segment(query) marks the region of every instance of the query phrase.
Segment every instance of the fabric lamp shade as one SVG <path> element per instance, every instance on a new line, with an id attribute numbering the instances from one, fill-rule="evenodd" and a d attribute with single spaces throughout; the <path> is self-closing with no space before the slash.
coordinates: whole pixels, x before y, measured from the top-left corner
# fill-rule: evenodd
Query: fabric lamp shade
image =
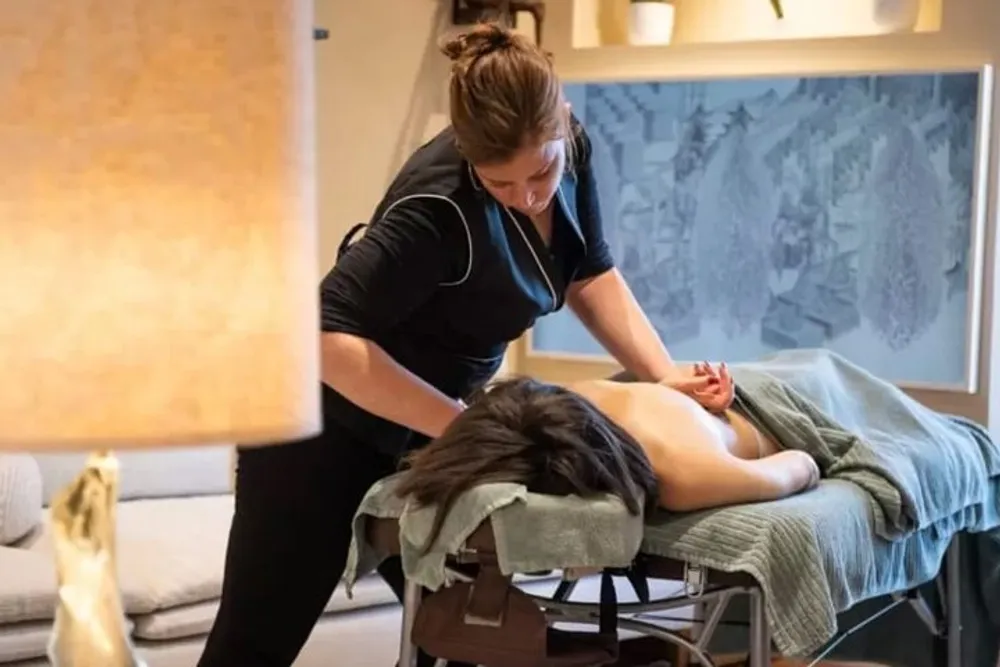
<path id="1" fill-rule="evenodd" d="M 0 161 L 4 166 L 0 187 L 0 449 L 55 451 L 183 446 L 227 441 L 248 445 L 305 437 L 320 429 L 317 244 L 315 197 L 312 0 L 33 0 L 0 3 Z"/>

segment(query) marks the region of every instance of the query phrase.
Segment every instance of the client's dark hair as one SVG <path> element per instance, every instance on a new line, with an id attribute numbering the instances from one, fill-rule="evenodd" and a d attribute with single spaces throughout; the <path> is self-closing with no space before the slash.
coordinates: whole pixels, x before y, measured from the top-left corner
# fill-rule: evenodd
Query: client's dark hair
<path id="1" fill-rule="evenodd" d="M 419 506 L 437 506 L 437 511 L 424 552 L 430 551 L 440 534 L 445 518 L 459 496 L 476 485 L 494 482 L 520 483 L 534 493 L 591 497 L 605 493 L 619 497 L 633 516 L 657 503 L 657 479 L 643 450 L 635 440 L 585 398 L 562 387 L 522 378 L 499 381 L 477 398 L 437 439 L 407 456 L 396 494 L 413 499 Z"/>

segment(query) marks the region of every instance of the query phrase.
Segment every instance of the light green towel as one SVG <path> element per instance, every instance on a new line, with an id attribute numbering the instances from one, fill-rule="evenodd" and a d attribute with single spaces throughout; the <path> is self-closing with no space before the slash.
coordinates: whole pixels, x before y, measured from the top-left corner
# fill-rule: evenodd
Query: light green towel
<path id="1" fill-rule="evenodd" d="M 348 593 L 359 578 L 373 571 L 386 556 L 364 540 L 368 518 L 395 518 L 399 520 L 402 564 L 406 577 L 433 591 L 450 582 L 445 565 L 446 555 L 456 553 L 484 520 L 491 520 L 497 545 L 498 565 L 503 573 L 511 574 L 570 568 L 627 567 L 637 555 L 643 534 L 642 516 L 630 516 L 623 503 L 613 496 L 585 500 L 575 496 L 559 497 L 529 493 L 523 485 L 502 483 L 480 485 L 461 496 L 446 519 L 434 550 L 425 556 L 419 555 L 429 533 L 435 514 L 434 508 L 416 508 L 395 496 L 394 485 L 398 477 L 391 476 L 375 484 L 364 498 L 355 516 L 354 537 L 344 579 Z"/>

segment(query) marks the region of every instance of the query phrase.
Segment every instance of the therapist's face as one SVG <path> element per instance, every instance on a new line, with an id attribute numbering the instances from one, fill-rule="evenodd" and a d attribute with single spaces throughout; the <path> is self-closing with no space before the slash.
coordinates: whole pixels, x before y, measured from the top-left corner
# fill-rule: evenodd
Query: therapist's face
<path id="1" fill-rule="evenodd" d="M 539 215 L 548 208 L 556 192 L 566 165 L 565 141 L 561 139 L 543 142 L 529 142 L 509 160 L 501 164 L 479 165 L 474 167 L 485 189 L 501 204 L 529 216 Z"/>

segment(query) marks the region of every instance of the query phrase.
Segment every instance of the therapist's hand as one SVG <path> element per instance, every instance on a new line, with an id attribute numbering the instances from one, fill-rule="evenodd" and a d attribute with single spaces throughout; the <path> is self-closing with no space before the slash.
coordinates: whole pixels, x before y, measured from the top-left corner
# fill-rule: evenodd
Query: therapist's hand
<path id="1" fill-rule="evenodd" d="M 668 386 L 689 396 L 695 400 L 707 410 L 714 413 L 722 412 L 729 408 L 734 398 L 734 384 L 727 367 L 723 362 L 718 368 L 714 368 L 707 362 L 702 362 L 689 367 L 678 368 L 677 372 L 661 380 L 661 384 Z"/>
<path id="2" fill-rule="evenodd" d="M 714 369 L 707 361 L 694 365 L 694 374 L 698 377 L 708 377 L 714 380 L 707 390 L 696 392 L 691 396 L 710 412 L 721 413 L 730 407 L 734 399 L 735 391 L 734 383 L 727 366 L 724 362 Z"/>

